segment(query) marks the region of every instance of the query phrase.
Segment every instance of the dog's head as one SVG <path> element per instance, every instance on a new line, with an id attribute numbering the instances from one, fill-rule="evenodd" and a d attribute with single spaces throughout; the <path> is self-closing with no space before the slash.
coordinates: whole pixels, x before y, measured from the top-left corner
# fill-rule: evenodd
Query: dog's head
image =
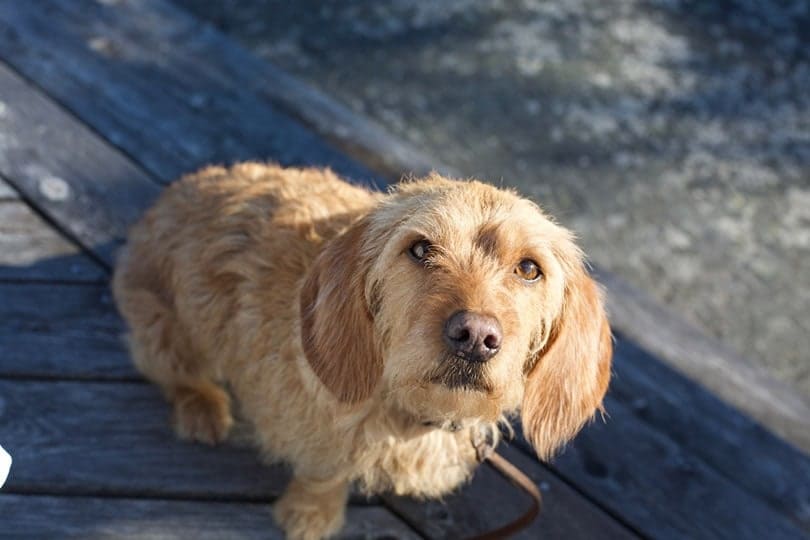
<path id="1" fill-rule="evenodd" d="M 496 421 L 500 415 L 520 408 L 525 433 L 541 457 L 547 458 L 562 444 L 571 438 L 600 406 L 609 381 L 612 344 L 600 290 L 587 273 L 580 253 L 568 232 L 548 219 L 536 205 L 512 193 L 480 183 L 450 181 L 435 175 L 426 179 L 402 184 L 367 215 L 325 245 L 307 276 L 301 294 L 302 341 L 309 364 L 322 383 L 342 402 L 359 402 L 377 395 L 425 424 L 445 425 L 474 420 Z"/>

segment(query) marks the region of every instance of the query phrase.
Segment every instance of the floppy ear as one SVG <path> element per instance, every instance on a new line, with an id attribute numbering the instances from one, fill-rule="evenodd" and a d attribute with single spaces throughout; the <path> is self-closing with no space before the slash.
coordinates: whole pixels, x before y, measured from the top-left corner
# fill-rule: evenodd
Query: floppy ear
<path id="1" fill-rule="evenodd" d="M 602 410 L 602 401 L 608 385 L 612 353 L 611 335 L 599 287 L 588 275 L 582 264 L 578 262 L 566 286 L 563 311 L 558 320 L 552 326 L 549 339 L 538 355 L 527 377 L 521 415 L 525 435 L 532 444 L 541 459 L 549 459 L 557 449 L 573 437 L 597 410 Z"/>
<path id="2" fill-rule="evenodd" d="M 301 329 L 303 349 L 311 368 L 323 384 L 341 401 L 351 403 L 359 402 L 370 397 L 382 372 L 382 359 L 374 341 L 372 318 L 369 311 L 364 292 L 369 263 L 364 259 L 362 250 L 367 223 L 363 219 L 353 225 L 341 235 L 328 241 L 316 259 L 303 285 L 300 296 Z"/>

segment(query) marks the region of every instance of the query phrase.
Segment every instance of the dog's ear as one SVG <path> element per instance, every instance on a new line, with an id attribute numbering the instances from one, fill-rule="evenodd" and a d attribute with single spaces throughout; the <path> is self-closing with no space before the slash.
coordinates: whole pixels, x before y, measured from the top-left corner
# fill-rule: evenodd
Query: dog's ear
<path id="1" fill-rule="evenodd" d="M 552 325 L 548 341 L 535 359 L 527 378 L 521 414 L 524 433 L 541 459 L 549 459 L 555 451 L 573 437 L 597 410 L 602 410 L 602 401 L 609 382 L 612 351 L 612 338 L 599 287 L 589 276 L 581 262 L 577 261 L 571 268 L 565 288 L 563 313 Z"/>
<path id="2" fill-rule="evenodd" d="M 311 268 L 301 290 L 300 301 L 302 345 L 309 364 L 319 379 L 341 402 L 354 403 L 370 397 L 382 372 L 382 359 L 374 340 L 372 319 L 365 297 L 365 280 L 370 263 L 364 258 L 363 244 L 367 223 L 361 219 L 342 234 L 327 242 Z"/>

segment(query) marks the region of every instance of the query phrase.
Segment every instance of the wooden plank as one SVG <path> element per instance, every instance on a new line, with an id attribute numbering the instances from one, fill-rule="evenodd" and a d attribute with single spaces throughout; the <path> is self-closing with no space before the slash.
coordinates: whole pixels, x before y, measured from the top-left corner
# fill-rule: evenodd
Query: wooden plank
<path id="1" fill-rule="evenodd" d="M 177 440 L 169 425 L 170 410 L 154 386 L 135 383 L 40 382 L 0 380 L 0 440 L 15 461 L 3 492 L 30 494 L 113 495 L 117 496 L 227 500 L 270 500 L 277 496 L 289 478 L 288 473 L 279 466 L 267 467 L 260 463 L 253 449 L 227 445 L 216 448 Z"/>
<path id="2" fill-rule="evenodd" d="M 15 461 L 3 492 L 20 494 L 103 496 L 242 501 L 272 501 L 282 492 L 290 477 L 289 471 L 279 465 L 264 465 L 251 445 L 248 426 L 240 421 L 232 433 L 228 444 L 214 447 L 178 440 L 170 427 L 170 410 L 156 387 L 138 382 L 34 381 L 0 379 L 0 439 Z M 350 498 L 356 505 L 369 503 L 364 496 L 354 495 Z"/>
<path id="3" fill-rule="evenodd" d="M 0 101 L 5 104 L 4 114 L 0 118 L 0 134 L 5 134 L 0 145 L 0 173 L 41 210 L 47 214 L 75 239 L 109 263 L 113 261 L 114 251 L 124 238 L 127 228 L 157 195 L 160 188 L 145 174 L 121 153 L 113 149 L 41 93 L 0 64 Z M 1 3 L 0 13 L 9 8 L 9 4 Z"/>
<path id="4" fill-rule="evenodd" d="M 605 402 L 610 420 L 606 423 L 598 421 L 585 428 L 563 454 L 554 460 L 553 469 L 606 509 L 646 536 L 665 539 L 794 539 L 807 537 L 807 530 L 757 496 L 747 491 L 663 434 L 638 420 L 632 411 L 609 395 Z M 515 442 L 529 452 L 528 444 L 522 438 Z M 745 454 L 751 460 L 757 460 L 757 454 Z"/>
<path id="5" fill-rule="evenodd" d="M 471 483 L 443 500 L 418 501 L 408 498 L 389 496 L 384 498 L 388 506 L 412 527 L 431 539 L 452 539 L 470 537 L 505 524 L 519 517 L 529 507 L 530 498 L 488 466 L 482 466 L 477 470 Z M 532 458 L 507 444 L 500 444 L 498 451 L 530 477 L 539 487 L 544 498 L 540 516 L 527 528 L 513 537 L 518 539 L 561 538 L 576 540 L 637 538 L 635 534 L 587 501 L 579 494 Z"/>
<path id="6" fill-rule="evenodd" d="M 0 280 L 26 280 L 99 282 L 107 278 L 103 268 L 81 252 L 80 248 L 63 237 L 19 199 L 5 198 L 0 190 Z"/>
<path id="7" fill-rule="evenodd" d="M 314 164 L 331 166 L 343 175 L 359 180 L 371 180 L 374 174 L 337 151 L 256 93 L 246 84 L 253 77 L 248 71 L 235 78 L 232 59 L 223 57 L 222 49 L 235 46 L 220 34 L 198 22 L 167 2 L 113 2 L 44 0 L 36 3 L 0 3 L 0 57 L 47 91 L 88 124 L 142 164 L 153 175 L 167 181 L 204 164 L 249 159 L 271 159 L 284 164 Z"/>
<path id="8" fill-rule="evenodd" d="M 405 176 L 413 175 L 422 176 L 435 170 L 457 179 L 464 176 L 455 169 L 424 154 L 409 143 L 402 140 L 371 119 L 357 114 L 343 104 L 269 63 L 249 54 L 232 40 L 217 38 L 218 50 L 232 78 L 245 81 L 248 88 L 265 97 L 281 109 L 311 128 L 348 155 L 353 157 L 390 181 L 396 181 Z M 174 21 L 188 16 L 176 12 L 171 15 Z M 190 24 L 199 24 L 191 20 Z"/>
<path id="9" fill-rule="evenodd" d="M 706 390 L 664 364 L 656 361 L 655 357 L 620 334 L 616 339 L 615 372 L 610 394 L 640 421 L 660 432 L 728 479 L 769 504 L 775 510 L 785 514 L 806 531 L 810 533 L 810 457 L 780 440 L 760 425 L 723 402 Z"/>
<path id="10" fill-rule="evenodd" d="M 167 427 L 167 412 L 154 391 L 139 386 L 59 383 L 18 383 L 0 383 L 0 392 L 7 418 L 15 419 L 10 426 L 8 420 L 0 419 L 0 434 L 15 459 L 14 469 L 6 490 L 29 493 L 68 493 L 229 498 L 272 498 L 284 484 L 284 473 L 278 469 L 258 470 L 248 455 L 234 455 L 235 449 L 211 449 L 174 441 Z M 448 518 L 436 520 L 438 503 L 423 503 L 400 498 L 392 506 L 433 538 L 436 530 L 442 531 L 442 537 L 453 537 L 458 526 L 464 531 L 484 530 L 510 517 L 526 502 L 524 497 L 484 468 L 474 484 L 450 501 Z M 518 459 L 520 466 L 533 468 L 532 477 L 549 485 L 549 502 L 542 517 L 530 531 L 558 530 L 574 538 L 592 538 L 595 531 L 604 531 L 612 538 L 628 537 L 620 527 L 571 492 L 570 488 L 539 470 L 540 466 L 524 457 Z M 491 498 L 493 492 L 499 495 L 482 513 L 478 506 Z M 256 486 L 256 478 L 269 477 L 268 483 Z M 45 405 L 52 396 L 58 396 L 54 405 Z M 573 514 L 580 518 L 573 526 L 569 519 Z"/>
<path id="11" fill-rule="evenodd" d="M 233 539 L 283 539 L 283 534 L 272 520 L 268 505 L 218 502 L 193 502 L 154 500 L 4 495 L 0 494 L 0 513 L 3 517 L 0 538 L 24 538 L 127 539 L 131 538 L 220 540 L 224 538 Z M 382 507 L 348 507 L 347 523 L 339 538 L 392 539 L 413 539 L 420 538 Z"/>
<path id="12" fill-rule="evenodd" d="M 108 293 L 104 287 L 81 287 L 42 285 L 12 287 L 0 285 L 0 296 L 8 300 L 0 306 L 0 374 L 105 378 L 135 377 L 118 336 L 122 323 L 112 312 Z M 395 499 L 394 508 L 418 529 L 434 538 L 437 526 L 445 537 L 453 537 L 456 526 L 471 534 L 474 530 L 490 528 L 510 517 L 526 502 L 525 498 L 511 486 L 490 470 L 482 469 L 474 483 L 450 500 L 450 520 L 432 520 L 433 513 L 438 503 L 423 503 L 403 498 Z M 531 531 L 550 530 L 565 532 L 573 538 L 593 537 L 594 531 L 612 531 L 611 537 L 626 537 L 621 528 L 534 462 L 524 456 L 518 456 L 518 462 L 549 490 L 550 503 Z M 485 512 L 472 511 L 488 500 L 493 492 L 499 493 L 497 500 L 489 503 Z M 165 424 L 167 414 L 157 412 L 152 419 Z M 574 527 L 568 520 L 572 514 L 584 517 Z M 156 393 L 152 413 L 162 406 Z M 60 302 L 47 302 L 52 297 L 60 297 Z M 47 474 L 39 485 L 47 484 Z M 97 422 L 92 414 L 87 421 Z"/>
<path id="13" fill-rule="evenodd" d="M 750 416 L 806 453 L 810 453 L 810 402 L 789 384 L 776 380 L 751 361 L 701 331 L 617 276 L 600 269 L 596 273 L 608 292 L 608 306 L 613 326 L 654 355 L 717 395 L 726 402 Z"/>
<path id="14" fill-rule="evenodd" d="M 9 186 L 7 182 L 0 178 L 0 201 L 19 200 L 19 194 Z M 5 108 L 5 103 L 0 107 L 4 112 Z M 6 133 L 5 136 L 9 136 Z"/>
<path id="15" fill-rule="evenodd" d="M 0 376 L 126 380 L 141 379 L 132 366 L 123 342 L 123 323 L 115 312 L 107 286 L 82 286 L 59 284 L 0 284 Z"/>
<path id="16" fill-rule="evenodd" d="M 0 400 L 3 412 L 0 418 L 0 439 L 16 460 L 4 492 L 32 494 L 104 495 L 223 500 L 270 500 L 277 496 L 289 477 L 281 467 L 265 467 L 258 463 L 253 449 L 228 446 L 213 448 L 177 441 L 172 435 L 167 421 L 168 408 L 161 400 L 156 389 L 142 384 L 0 381 Z M 457 537 L 458 531 L 486 530 L 511 517 L 529 501 L 490 470 L 482 469 L 475 482 L 449 501 L 446 517 L 441 518 L 440 502 L 426 503 L 400 498 L 388 503 L 418 530 L 424 530 L 431 538 L 438 529 L 445 538 Z M 511 457 L 545 487 L 549 498 L 544 514 L 530 531 L 559 531 L 572 538 L 592 538 L 597 531 L 611 538 L 629 538 L 628 533 L 562 483 L 543 471 L 540 465 L 512 451 Z M 579 516 L 578 521 L 571 523 L 571 516 Z M 479 507 L 488 501 L 486 510 Z"/>
<path id="17" fill-rule="evenodd" d="M 675 518 L 680 533 L 687 529 L 694 535 L 693 525 L 715 521 L 715 508 L 710 508 L 708 516 L 692 512 L 694 508 L 705 508 L 702 498 L 695 501 L 691 491 L 678 498 L 680 510 L 670 508 L 673 499 L 671 489 L 676 489 L 684 472 L 677 467 L 679 462 L 688 463 L 691 458 L 680 455 L 680 451 L 671 442 L 663 447 L 674 457 L 661 461 L 661 444 L 653 445 L 653 451 L 638 447 L 636 440 L 648 446 L 644 441 L 650 438 L 648 434 L 633 433 L 623 438 L 634 442 L 625 446 L 615 444 L 616 433 L 626 434 L 626 423 L 636 424 L 635 418 L 621 417 L 617 412 L 617 405 L 623 411 L 628 410 L 623 401 L 618 401 L 615 406 L 611 401 L 608 410 L 611 414 L 610 424 L 598 432 L 602 435 L 590 443 L 580 440 L 576 446 L 585 446 L 583 452 L 604 447 L 615 447 L 620 459 L 616 460 L 616 467 L 624 467 L 624 476 L 619 481 L 611 477 L 609 482 L 592 476 L 589 471 L 595 468 L 592 463 L 574 467 L 561 465 L 560 469 L 563 474 L 576 480 L 578 485 L 593 490 L 592 495 L 598 499 L 614 501 L 612 510 L 624 514 L 628 508 L 639 510 L 644 513 L 635 524 L 656 531 Z M 772 450 L 766 446 L 774 439 L 760 428 L 754 430 L 753 437 L 747 437 L 744 429 L 737 437 L 743 437 L 737 447 L 729 448 L 726 458 L 740 467 L 736 475 L 743 477 L 754 474 L 760 475 L 765 484 L 771 478 L 774 485 L 794 492 L 771 502 L 797 511 L 801 511 L 801 492 L 808 484 L 802 481 L 806 472 L 806 462 L 797 461 L 794 457 L 783 462 L 784 456 L 775 455 L 775 460 L 769 457 Z M 694 401 L 700 404 L 693 391 L 700 389 L 683 380 L 683 391 L 693 390 L 688 397 L 676 400 L 674 404 L 669 404 L 655 393 L 661 385 L 671 388 L 678 381 L 673 381 L 671 376 L 656 375 L 650 382 L 651 389 L 642 387 L 628 391 L 626 380 L 639 378 L 634 372 L 635 368 L 627 358 L 633 351 L 620 340 L 617 346 L 616 365 L 617 374 L 612 394 L 618 393 L 623 400 L 626 395 L 635 405 L 636 416 L 646 410 L 649 402 L 653 410 L 664 405 L 677 410 L 679 403 Z M 84 294 L 94 288 L 86 287 L 61 287 L 67 291 L 75 291 L 83 293 L 72 299 L 63 292 L 57 294 L 64 300 L 59 303 L 50 303 L 54 320 L 73 317 L 72 313 L 91 313 L 109 308 L 109 301 L 104 299 L 104 289 L 96 289 L 94 295 Z M 702 466 L 692 473 L 691 482 L 703 487 L 704 491 L 736 505 L 740 497 L 727 495 L 727 480 L 714 477 Z M 493 491 L 488 489 L 477 489 L 475 483 L 470 490 L 462 492 L 462 501 L 456 508 L 461 517 L 469 513 L 470 508 L 476 508 Z M 686 426 L 683 434 L 688 435 L 692 429 L 701 429 L 700 420 L 718 409 L 716 421 L 723 422 L 722 408 L 710 403 L 708 407 L 689 413 L 697 424 L 695 428 Z M 429 505 L 423 511 L 421 505 L 402 503 L 398 510 L 404 514 L 407 510 L 415 522 L 428 520 L 432 514 Z M 154 410 L 162 407 L 155 393 L 151 419 L 159 422 L 160 426 L 165 427 L 166 413 Z M 745 525 L 749 516 L 758 516 L 747 509 L 750 505 L 746 502 L 744 516 L 735 516 L 735 522 Z M 488 515 L 484 522 L 490 522 L 490 517 L 496 520 L 500 518 L 498 505 L 491 505 L 494 514 Z M 47 298 L 54 295 L 47 286 L 38 286 L 39 294 Z M 762 435 L 767 435 L 761 444 L 767 447 L 761 450 L 751 446 Z M 49 305 L 33 295 L 31 305 Z M 696 444 L 696 449 L 713 448 L 713 445 Z M 84 324 L 68 323 L 65 328 L 80 327 Z M 117 415 L 127 413 L 113 413 L 110 422 L 117 422 Z M 553 494 L 548 500 L 559 501 L 559 494 Z M 668 418 L 667 422 L 680 423 L 684 420 Z M 10 325 L 10 335 L 17 333 L 17 329 Z M 20 300 L 28 297 L 28 293 L 20 292 Z M 121 352 L 120 361 L 126 362 L 125 353 Z M 636 362 L 645 362 L 650 359 L 642 357 Z M 76 353 L 80 359 L 83 353 L 80 348 Z M 719 426 L 721 434 L 728 426 Z M 799 481 L 790 483 L 791 475 Z M 53 366 L 57 374 L 61 366 Z M 614 458 L 606 457 L 612 464 Z M 23 321 L 30 316 L 24 314 Z M 451 523 L 460 523 L 454 519 Z"/>
<path id="18" fill-rule="evenodd" d="M 810 532 L 810 459 L 704 390 L 619 335 L 616 341 L 613 378 L 607 401 L 608 422 L 590 425 L 554 464 L 555 470 L 639 530 L 659 537 L 756 538 L 759 533 L 788 538 L 802 537 Z M 519 443 L 526 452 L 532 451 L 522 439 Z M 780 529 L 780 521 L 785 521 L 788 527 Z"/>

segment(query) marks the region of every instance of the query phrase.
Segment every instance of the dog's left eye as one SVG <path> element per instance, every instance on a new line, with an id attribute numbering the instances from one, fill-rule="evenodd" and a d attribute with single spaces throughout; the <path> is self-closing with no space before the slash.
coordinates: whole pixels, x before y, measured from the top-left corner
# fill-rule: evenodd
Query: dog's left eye
<path id="1" fill-rule="evenodd" d="M 515 267 L 515 273 L 521 278 L 526 281 L 532 282 L 537 280 L 542 276 L 542 272 L 537 263 L 529 259 L 524 259 Z"/>
<path id="2" fill-rule="evenodd" d="M 411 258 L 418 262 L 422 263 L 430 252 L 431 244 L 427 239 L 423 239 L 416 242 L 410 246 L 409 251 Z"/>

